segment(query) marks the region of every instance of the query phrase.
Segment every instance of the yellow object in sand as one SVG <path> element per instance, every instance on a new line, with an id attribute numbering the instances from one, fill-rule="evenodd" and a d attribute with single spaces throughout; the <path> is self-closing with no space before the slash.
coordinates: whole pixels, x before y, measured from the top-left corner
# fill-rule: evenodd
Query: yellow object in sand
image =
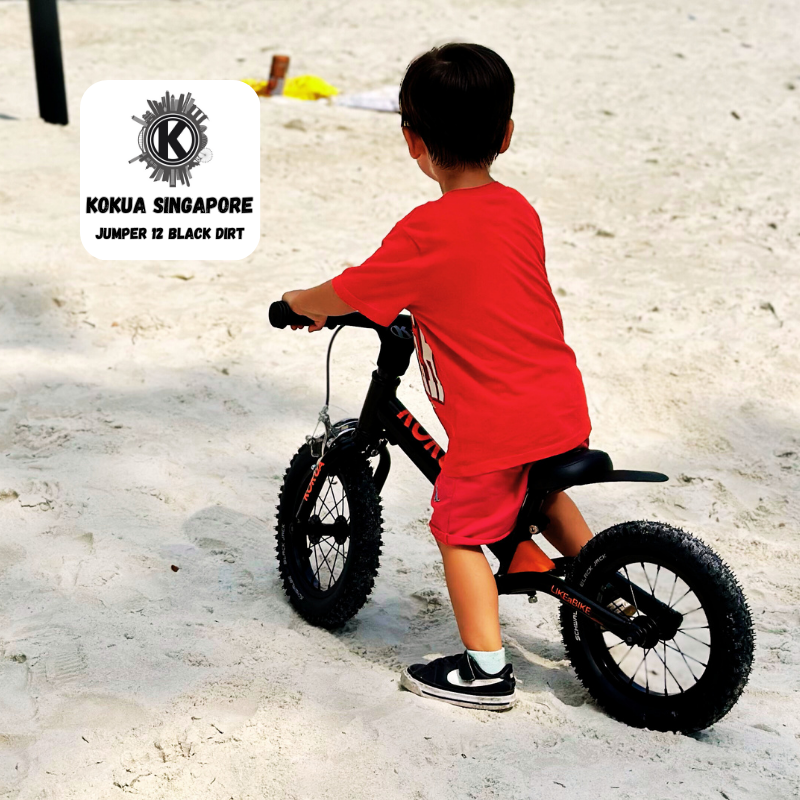
<path id="1" fill-rule="evenodd" d="M 287 79 L 283 88 L 283 96 L 301 100 L 316 100 L 334 96 L 339 93 L 338 89 L 319 77 L 314 75 L 303 75 Z"/>
<path id="2" fill-rule="evenodd" d="M 302 75 L 285 80 L 282 95 L 300 100 L 316 100 L 333 96 L 339 93 L 338 89 L 317 76 L 311 75 Z M 267 96 L 268 81 L 249 79 L 242 79 L 242 81 L 251 87 L 259 96 Z"/>
<path id="3" fill-rule="evenodd" d="M 253 88 L 256 93 L 260 95 L 264 94 L 269 81 L 258 80 L 252 79 L 242 79 L 241 81 Z"/>

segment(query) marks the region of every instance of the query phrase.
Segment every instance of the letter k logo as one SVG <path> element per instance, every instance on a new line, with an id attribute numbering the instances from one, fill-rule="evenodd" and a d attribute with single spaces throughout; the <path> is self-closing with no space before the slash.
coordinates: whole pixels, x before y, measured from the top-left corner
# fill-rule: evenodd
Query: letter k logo
<path id="1" fill-rule="evenodd" d="M 186 155 L 186 151 L 180 142 L 180 136 L 188 126 L 183 120 L 167 119 L 158 123 L 154 138 L 157 145 L 157 155 L 165 161 L 180 161 L 184 159 Z"/>

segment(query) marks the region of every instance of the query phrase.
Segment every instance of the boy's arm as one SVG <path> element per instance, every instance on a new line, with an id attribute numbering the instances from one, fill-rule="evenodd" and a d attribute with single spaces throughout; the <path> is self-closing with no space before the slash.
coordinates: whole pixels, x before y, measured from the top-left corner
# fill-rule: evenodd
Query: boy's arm
<path id="1" fill-rule="evenodd" d="M 293 312 L 312 319 L 315 323 L 307 329 L 312 332 L 319 330 L 323 327 L 328 316 L 339 316 L 352 313 L 356 310 L 340 299 L 334 290 L 330 280 L 320 285 L 306 290 L 295 290 L 284 293 L 282 299 L 289 304 Z M 302 326 L 291 326 L 294 330 Z"/>

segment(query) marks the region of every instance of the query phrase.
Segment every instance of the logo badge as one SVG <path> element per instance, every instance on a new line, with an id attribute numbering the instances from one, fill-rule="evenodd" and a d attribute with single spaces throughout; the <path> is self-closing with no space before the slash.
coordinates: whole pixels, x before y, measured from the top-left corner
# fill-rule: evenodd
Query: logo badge
<path id="1" fill-rule="evenodd" d="M 132 117 L 141 127 L 138 136 L 138 143 L 141 153 L 128 162 L 132 163 L 142 161 L 153 171 L 149 177 L 154 181 L 168 181 L 171 187 L 176 187 L 178 177 L 183 185 L 190 186 L 191 169 L 211 160 L 213 154 L 208 148 L 207 126 L 200 124 L 208 119 L 207 115 L 196 105 L 191 93 L 181 94 L 179 98 L 167 91 L 160 101 L 147 100 L 150 110 L 144 112 L 143 118 Z"/>
<path id="2" fill-rule="evenodd" d="M 140 81 L 102 80 L 87 88 L 80 103 L 80 239 L 93 257 L 109 260 L 236 260 L 250 255 L 260 243 L 260 99 L 249 85 L 237 80 L 156 80 Z"/>

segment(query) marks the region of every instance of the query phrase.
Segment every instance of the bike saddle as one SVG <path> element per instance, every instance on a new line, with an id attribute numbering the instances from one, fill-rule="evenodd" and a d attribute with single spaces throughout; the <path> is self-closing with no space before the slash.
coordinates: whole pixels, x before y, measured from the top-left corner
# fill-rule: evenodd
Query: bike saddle
<path id="1" fill-rule="evenodd" d="M 577 448 L 565 453 L 535 462 L 531 466 L 528 481 L 529 491 L 544 494 L 565 489 L 572 486 L 606 482 L 628 481 L 637 482 L 660 482 L 668 480 L 667 476 L 661 473 L 630 470 L 614 470 L 611 458 L 603 451 L 584 448 Z"/>

